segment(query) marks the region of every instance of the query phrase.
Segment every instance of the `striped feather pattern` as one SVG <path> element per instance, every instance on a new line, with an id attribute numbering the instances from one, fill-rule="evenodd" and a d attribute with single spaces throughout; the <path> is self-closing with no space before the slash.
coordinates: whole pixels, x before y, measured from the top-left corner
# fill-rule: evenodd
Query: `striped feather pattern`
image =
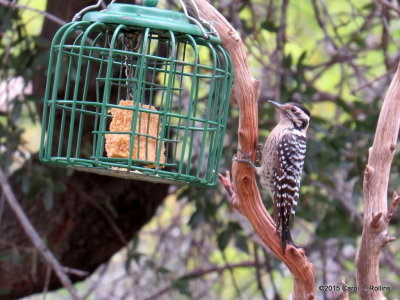
<path id="1" fill-rule="evenodd" d="M 281 233 L 282 237 L 289 233 L 291 215 L 294 216 L 299 198 L 300 180 L 303 168 L 306 149 L 306 137 L 304 133 L 294 128 L 287 131 L 281 138 L 278 144 L 277 150 L 278 158 L 275 164 L 273 178 L 274 178 L 274 187 L 272 192 L 274 203 L 274 217 L 277 228 Z M 286 247 L 286 241 L 281 241 Z"/>

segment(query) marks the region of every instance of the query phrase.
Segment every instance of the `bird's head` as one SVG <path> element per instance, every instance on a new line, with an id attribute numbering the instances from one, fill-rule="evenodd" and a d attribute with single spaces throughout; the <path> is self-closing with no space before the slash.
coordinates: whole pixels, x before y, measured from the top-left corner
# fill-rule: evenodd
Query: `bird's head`
<path id="1" fill-rule="evenodd" d="M 290 122 L 294 128 L 301 130 L 306 131 L 309 125 L 310 118 L 310 114 L 309 110 L 302 105 L 298 103 L 294 102 L 290 102 L 283 104 L 281 104 L 271 100 L 267 101 L 272 104 L 277 108 L 280 113 L 281 117 L 281 122 Z"/>

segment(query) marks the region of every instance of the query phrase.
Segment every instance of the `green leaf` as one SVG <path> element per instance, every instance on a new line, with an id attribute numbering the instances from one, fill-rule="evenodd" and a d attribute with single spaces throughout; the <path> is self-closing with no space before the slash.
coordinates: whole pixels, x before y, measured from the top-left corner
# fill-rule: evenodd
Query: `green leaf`
<path id="1" fill-rule="evenodd" d="M 173 288 L 180 292 L 180 293 L 189 297 L 191 297 L 191 293 L 189 289 L 189 282 L 188 280 L 184 278 L 181 278 L 177 280 L 172 284 L 172 288 Z"/>
<path id="2" fill-rule="evenodd" d="M 46 211 L 50 211 L 52 209 L 53 205 L 53 189 L 50 185 L 45 191 L 43 199 L 44 203 L 44 204 Z"/>
<path id="3" fill-rule="evenodd" d="M 168 269 L 164 267 L 161 267 L 157 269 L 157 272 L 164 274 L 168 274 L 172 272 Z"/>
<path id="4" fill-rule="evenodd" d="M 22 190 L 25 195 L 29 193 L 30 189 L 30 177 L 25 175 L 22 179 Z"/>
<path id="5" fill-rule="evenodd" d="M 217 241 L 218 246 L 221 251 L 223 251 L 227 246 L 232 236 L 232 231 L 228 230 L 225 230 L 218 234 Z"/>
<path id="6" fill-rule="evenodd" d="M 289 69 L 291 67 L 292 63 L 292 56 L 290 52 L 288 55 L 284 57 L 283 62 L 284 67 Z"/>
<path id="7" fill-rule="evenodd" d="M 331 238 L 337 238 L 341 239 L 348 238 L 356 238 L 359 234 L 361 228 L 355 228 L 353 224 L 353 226 L 349 226 L 349 214 L 347 210 L 339 203 L 334 202 L 327 212 L 322 220 L 320 221 L 316 230 L 316 234 L 320 237 L 324 239 Z"/>
<path id="8" fill-rule="evenodd" d="M 138 252 L 137 252 L 133 254 L 132 257 L 135 261 L 137 263 L 139 263 L 140 258 L 146 255 L 143 254 Z"/>
<path id="9" fill-rule="evenodd" d="M 10 293 L 10 290 L 6 288 L 0 287 L 0 295 L 6 295 Z"/>
<path id="10" fill-rule="evenodd" d="M 377 7 L 376 6 L 374 2 L 370 2 L 372 3 L 369 3 L 363 6 L 362 9 L 369 10 L 367 11 L 373 10 Z"/>
<path id="11" fill-rule="evenodd" d="M 270 32 L 272 32 L 276 33 L 278 30 L 278 28 L 273 22 L 266 20 L 261 23 L 261 28 Z"/>
<path id="12" fill-rule="evenodd" d="M 155 269 L 156 265 L 154 261 L 150 260 L 147 260 L 146 263 L 147 266 L 152 269 Z"/>
<path id="13" fill-rule="evenodd" d="M 14 99 L 12 103 L 13 103 L 13 107 L 11 115 L 11 119 L 12 123 L 16 123 L 20 118 L 22 107 L 22 102 L 18 100 Z"/>
<path id="14" fill-rule="evenodd" d="M 307 50 L 303 51 L 298 60 L 297 65 L 297 70 L 302 69 L 303 69 L 304 65 L 304 62 L 303 64 L 305 57 L 306 59 L 307 54 Z"/>
<path id="15" fill-rule="evenodd" d="M 14 248 L 12 252 L 11 259 L 11 261 L 14 266 L 17 266 L 21 264 L 22 259 L 20 251 L 18 249 Z"/>
<path id="16" fill-rule="evenodd" d="M 192 229 L 198 228 L 197 227 L 200 223 L 200 222 L 204 220 L 204 215 L 202 210 L 198 208 L 197 209 L 194 213 L 193 213 L 188 222 L 188 223 Z"/>
<path id="17" fill-rule="evenodd" d="M 238 235 L 236 238 L 235 247 L 247 254 L 249 254 L 249 249 L 247 243 L 247 241 L 246 237 L 242 235 Z"/>

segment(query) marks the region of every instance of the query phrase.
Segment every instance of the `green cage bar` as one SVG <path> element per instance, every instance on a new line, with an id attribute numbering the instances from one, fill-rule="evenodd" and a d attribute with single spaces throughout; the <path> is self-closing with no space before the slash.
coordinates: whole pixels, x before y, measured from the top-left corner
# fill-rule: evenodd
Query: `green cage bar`
<path id="1" fill-rule="evenodd" d="M 221 45 L 221 41 L 215 36 L 205 39 L 199 27 L 190 23 L 184 14 L 157 8 L 123 4 L 110 4 L 105 11 L 87 13 L 82 20 L 67 24 L 60 28 L 52 40 L 44 103 L 40 154 L 41 162 L 110 176 L 164 183 L 186 183 L 202 186 L 210 186 L 216 184 L 222 152 L 231 92 L 233 71 L 231 59 Z"/>

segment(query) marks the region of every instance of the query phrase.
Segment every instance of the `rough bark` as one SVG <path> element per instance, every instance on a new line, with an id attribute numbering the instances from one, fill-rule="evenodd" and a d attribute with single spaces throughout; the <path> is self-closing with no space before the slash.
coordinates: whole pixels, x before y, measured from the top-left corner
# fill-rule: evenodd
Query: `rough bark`
<path id="1" fill-rule="evenodd" d="M 80 172 L 69 174 L 63 169 L 55 169 L 41 164 L 35 155 L 23 168 L 21 172 L 13 175 L 10 180 L 13 190 L 33 225 L 63 266 L 93 272 L 100 264 L 105 262 L 116 252 L 127 243 L 154 214 L 157 208 L 167 194 L 168 185 L 126 180 Z M 17 298 L 43 291 L 47 268 L 46 264 L 29 241 L 11 210 L 6 205 L 1 219 L 0 234 L 0 266 L 0 300 Z M 53 207 L 48 212 L 43 204 L 44 188 L 30 194 L 24 194 L 22 187 L 23 183 L 23 176 L 30 175 L 32 180 L 44 175 L 52 176 L 52 181 L 63 184 L 67 190 L 53 193 Z M 74 14 L 82 8 L 93 3 L 93 1 L 68 1 L 54 0 L 48 2 L 47 11 L 69 22 Z M 44 91 L 45 73 L 44 69 L 35 70 L 34 93 L 41 98 Z M 46 19 L 41 36 L 50 41 L 59 26 Z M 54 289 L 61 286 L 54 274 L 51 278 L 49 288 Z M 81 280 L 85 277 L 71 276 L 72 281 Z M 46 51 L 43 44 L 40 52 Z"/>
<path id="2" fill-rule="evenodd" d="M 313 266 L 308 260 L 303 250 L 297 250 L 292 247 L 284 254 L 281 249 L 278 235 L 276 232 L 274 223 L 264 206 L 257 187 L 254 170 L 243 163 L 234 162 L 232 170 L 236 195 L 233 202 L 233 206 L 248 219 L 262 240 L 280 260 L 286 264 L 291 272 L 294 282 L 293 298 L 302 300 L 315 298 L 314 289 L 314 271 Z M 205 0 L 194 0 L 200 12 L 200 17 L 206 20 L 211 21 L 220 35 L 225 48 L 230 54 L 234 64 L 235 71 L 233 93 L 238 103 L 240 112 L 239 121 L 239 148 L 245 153 L 252 153 L 253 160 L 258 142 L 258 110 L 257 106 L 258 82 L 252 76 L 242 41 L 239 35 L 221 14 Z M 191 5 L 190 1 L 186 1 L 187 6 Z M 191 11 L 196 11 L 192 7 Z"/>
<path id="3" fill-rule="evenodd" d="M 390 170 L 397 143 L 400 124 L 400 69 L 398 68 L 385 97 L 379 117 L 373 144 L 369 151 L 368 163 L 365 170 L 364 175 L 363 194 L 364 192 L 364 213 L 363 228 L 361 244 L 356 257 L 356 270 L 357 283 L 360 288 L 358 292 L 360 299 L 385 299 L 384 294 L 379 290 L 373 290 L 369 287 L 381 288 L 381 282 L 379 272 L 379 260 L 381 252 L 384 246 L 396 238 L 388 236 L 388 227 L 389 223 L 399 199 L 396 192 L 393 197 L 393 202 L 388 212 L 388 204 L 387 199 Z"/>

